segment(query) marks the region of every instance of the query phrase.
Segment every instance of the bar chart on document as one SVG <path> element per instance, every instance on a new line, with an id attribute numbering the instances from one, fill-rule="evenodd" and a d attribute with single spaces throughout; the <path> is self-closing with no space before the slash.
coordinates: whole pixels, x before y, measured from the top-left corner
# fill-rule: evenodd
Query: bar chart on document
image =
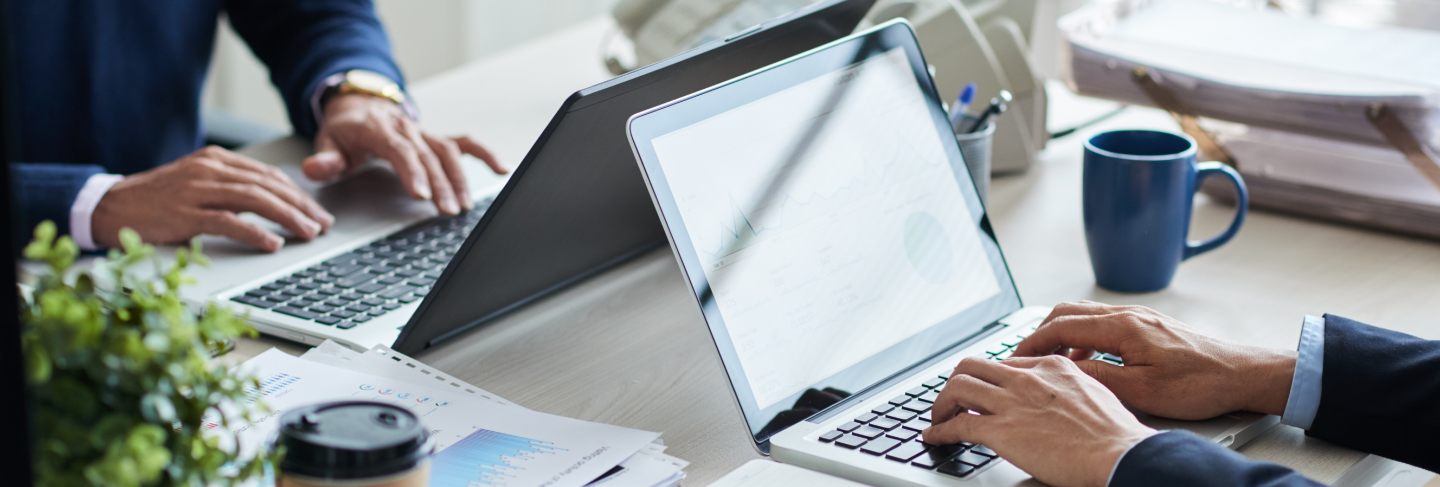
<path id="1" fill-rule="evenodd" d="M 552 443 L 481 429 L 436 455 L 432 463 L 431 482 L 435 485 L 473 486 L 478 485 L 505 485 L 519 479 L 527 464 L 545 456 L 551 456 L 568 451 Z"/>
<path id="2" fill-rule="evenodd" d="M 903 51 L 894 50 L 715 115 L 655 139 L 655 150 L 698 261 L 761 407 L 780 400 L 999 292 L 979 239 L 977 227 L 958 180 Z"/>

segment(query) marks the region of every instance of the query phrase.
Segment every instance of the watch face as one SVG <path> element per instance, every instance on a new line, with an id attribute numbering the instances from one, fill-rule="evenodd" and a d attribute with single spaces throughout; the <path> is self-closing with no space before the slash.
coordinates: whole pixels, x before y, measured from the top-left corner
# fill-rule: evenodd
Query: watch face
<path id="1" fill-rule="evenodd" d="M 399 89 L 395 82 L 384 76 L 370 71 L 360 70 L 347 71 L 345 77 L 345 83 L 354 89 L 389 98 L 395 98 L 399 96 Z"/>

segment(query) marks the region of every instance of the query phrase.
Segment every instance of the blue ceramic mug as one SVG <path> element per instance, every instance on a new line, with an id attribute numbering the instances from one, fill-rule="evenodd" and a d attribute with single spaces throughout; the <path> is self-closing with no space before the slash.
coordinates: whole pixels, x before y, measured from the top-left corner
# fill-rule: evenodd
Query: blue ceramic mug
<path id="1" fill-rule="evenodd" d="M 1111 290 L 1123 292 L 1147 292 L 1161 290 L 1170 284 L 1180 263 L 1186 259 L 1216 249 L 1234 237 L 1243 224 L 1248 206 L 1248 193 L 1242 178 L 1235 170 L 1219 162 L 1196 163 L 1196 142 L 1186 135 L 1161 131 L 1141 130 L 1120 130 L 1097 134 L 1085 144 L 1083 176 L 1083 214 L 1088 248 L 1097 284 Z M 1226 231 L 1214 238 L 1201 242 L 1188 241 L 1188 236 L 1194 197 L 1201 181 L 1212 175 L 1224 176 L 1235 185 L 1238 197 L 1236 216 Z"/>

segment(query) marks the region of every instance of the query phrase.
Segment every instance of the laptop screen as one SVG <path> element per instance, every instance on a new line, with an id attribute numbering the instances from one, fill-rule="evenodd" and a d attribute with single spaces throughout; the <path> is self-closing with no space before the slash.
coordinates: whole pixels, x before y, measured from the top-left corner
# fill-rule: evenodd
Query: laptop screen
<path id="1" fill-rule="evenodd" d="M 772 418 L 806 408 L 795 403 L 810 390 L 845 396 L 877 383 L 975 333 L 1018 306 L 1013 287 L 975 191 L 923 69 L 912 42 L 889 43 L 877 33 L 818 51 L 667 107 L 635 121 L 635 142 L 678 254 L 697 293 L 743 406 L 756 436 L 778 430 Z"/>

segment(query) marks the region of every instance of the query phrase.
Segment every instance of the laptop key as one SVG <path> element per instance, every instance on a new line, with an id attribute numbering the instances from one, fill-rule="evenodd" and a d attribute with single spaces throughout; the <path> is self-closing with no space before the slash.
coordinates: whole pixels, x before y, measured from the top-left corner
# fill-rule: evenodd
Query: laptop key
<path id="1" fill-rule="evenodd" d="M 902 406 L 903 409 L 917 414 L 922 413 L 931 409 L 933 403 L 919 400 L 913 401 Z"/>
<path id="2" fill-rule="evenodd" d="M 927 445 L 927 455 L 931 457 L 937 465 L 950 460 L 965 450 L 965 447 L 960 445 L 934 445 L 922 442 L 921 443 Z"/>
<path id="3" fill-rule="evenodd" d="M 851 432 L 854 435 L 869 439 L 873 439 L 881 436 L 886 432 L 883 430 L 868 426 L 864 426 Z"/>
<path id="4" fill-rule="evenodd" d="M 888 404 L 882 404 L 878 406 L 871 410 L 871 412 L 878 415 L 881 414 L 885 414 L 896 408 L 892 405 Z"/>
<path id="5" fill-rule="evenodd" d="M 842 425 L 837 429 L 840 431 L 847 432 L 851 432 L 863 426 L 860 423 L 852 421 Z"/>
<path id="6" fill-rule="evenodd" d="M 932 390 L 916 398 L 922 401 L 928 403 L 934 403 L 937 398 L 938 398 L 939 392 Z"/>
<path id="7" fill-rule="evenodd" d="M 333 283 L 335 286 L 343 288 L 354 288 L 366 284 L 370 282 L 370 275 L 368 273 L 336 279 Z"/>
<path id="8" fill-rule="evenodd" d="M 398 298 L 400 302 L 405 303 L 410 303 L 418 300 L 423 299 L 424 295 L 419 293 L 411 293 L 411 294 Z"/>
<path id="9" fill-rule="evenodd" d="M 337 277 L 345 277 L 361 271 L 365 269 L 364 265 L 357 264 L 348 264 L 333 266 L 328 269 L 328 273 Z"/>
<path id="10" fill-rule="evenodd" d="M 275 305 L 276 304 L 264 299 L 260 299 L 244 296 L 232 297 L 231 300 L 237 302 L 258 308 L 267 309 Z"/>
<path id="11" fill-rule="evenodd" d="M 344 321 L 335 326 L 338 328 L 347 330 L 354 328 L 358 324 L 352 321 Z"/>
<path id="12" fill-rule="evenodd" d="M 877 418 L 879 416 L 874 413 L 866 413 L 854 419 L 855 422 L 862 423 L 867 423 Z"/>
<path id="13" fill-rule="evenodd" d="M 988 447 L 983 445 L 976 445 L 970 450 L 975 453 L 993 458 L 998 456 L 998 454 Z"/>
<path id="14" fill-rule="evenodd" d="M 930 427 L 932 422 L 918 418 L 917 418 L 906 422 L 902 427 L 903 428 L 918 432 Z"/>
<path id="15" fill-rule="evenodd" d="M 908 422 L 914 419 L 918 416 L 918 413 L 901 408 L 903 409 L 897 409 L 887 414 L 886 417 L 893 419 L 900 422 Z"/>
<path id="16" fill-rule="evenodd" d="M 919 417 L 924 420 L 927 421 L 932 421 L 932 411 L 930 410 L 926 410 L 925 412 L 921 413 Z"/>
<path id="17" fill-rule="evenodd" d="M 910 463 L 913 466 L 931 470 L 935 469 L 937 465 L 937 461 L 928 454 L 928 452 L 925 452 L 913 458 Z"/>
<path id="18" fill-rule="evenodd" d="M 895 406 L 900 406 L 910 401 L 911 396 L 903 394 L 892 399 L 888 403 Z"/>
<path id="19" fill-rule="evenodd" d="M 926 447 L 923 443 L 909 442 L 905 442 L 900 445 L 889 452 L 885 458 L 895 461 L 904 462 L 908 462 L 926 451 Z"/>
<path id="20" fill-rule="evenodd" d="M 376 282 L 372 282 L 355 287 L 355 290 L 361 293 L 368 294 L 374 294 L 382 291 L 386 289 L 386 285 Z"/>
<path id="21" fill-rule="evenodd" d="M 870 426 L 884 430 L 891 430 L 899 426 L 903 422 L 890 418 L 886 417 L 884 418 L 880 418 L 873 421 L 869 422 Z"/>
<path id="22" fill-rule="evenodd" d="M 958 477 L 964 477 L 974 472 L 976 468 L 974 466 L 960 462 L 948 462 L 939 466 L 936 470 L 937 472 Z"/>
<path id="23" fill-rule="evenodd" d="M 866 443 L 867 439 L 852 435 L 846 435 L 835 440 L 834 444 L 850 449 L 854 449 Z"/>
<path id="24" fill-rule="evenodd" d="M 881 455 L 891 450 L 900 445 L 900 441 L 888 438 L 880 438 L 869 442 L 862 447 L 860 451 L 873 455 Z"/>
<path id="25" fill-rule="evenodd" d="M 897 428 L 887 433 L 886 436 L 892 438 L 903 441 L 908 441 L 916 437 L 919 433 L 919 432 L 903 428 Z"/>
<path id="26" fill-rule="evenodd" d="M 906 392 L 906 395 L 914 397 L 917 397 L 929 392 L 928 388 L 922 386 L 920 387 L 916 387 L 911 389 Z"/>
<path id="27" fill-rule="evenodd" d="M 845 433 L 839 430 L 835 430 L 822 434 L 819 438 L 820 442 L 830 443 L 843 436 Z"/>
<path id="28" fill-rule="evenodd" d="M 933 378 L 926 381 L 923 385 L 928 388 L 933 389 L 942 385 L 948 381 L 943 378 Z"/>
<path id="29" fill-rule="evenodd" d="M 396 299 L 406 295 L 415 290 L 415 288 L 408 286 L 402 286 L 393 287 L 379 294 L 379 297 L 386 299 Z"/>
<path id="30" fill-rule="evenodd" d="M 971 451 L 966 451 L 955 458 L 955 461 L 962 462 L 977 467 L 982 466 L 992 460 L 991 457 L 980 455 Z"/>
<path id="31" fill-rule="evenodd" d="M 337 324 L 341 321 L 339 318 L 332 316 L 325 316 L 313 320 L 318 323 L 326 325 L 333 325 Z"/>
<path id="32" fill-rule="evenodd" d="M 273 309 L 273 311 L 294 317 L 309 320 L 315 320 L 318 316 L 311 312 L 301 309 L 289 306 L 282 306 Z"/>
<path id="33" fill-rule="evenodd" d="M 362 313 L 350 318 L 350 321 L 357 323 L 362 323 L 370 321 L 374 317 L 367 314 Z"/>

